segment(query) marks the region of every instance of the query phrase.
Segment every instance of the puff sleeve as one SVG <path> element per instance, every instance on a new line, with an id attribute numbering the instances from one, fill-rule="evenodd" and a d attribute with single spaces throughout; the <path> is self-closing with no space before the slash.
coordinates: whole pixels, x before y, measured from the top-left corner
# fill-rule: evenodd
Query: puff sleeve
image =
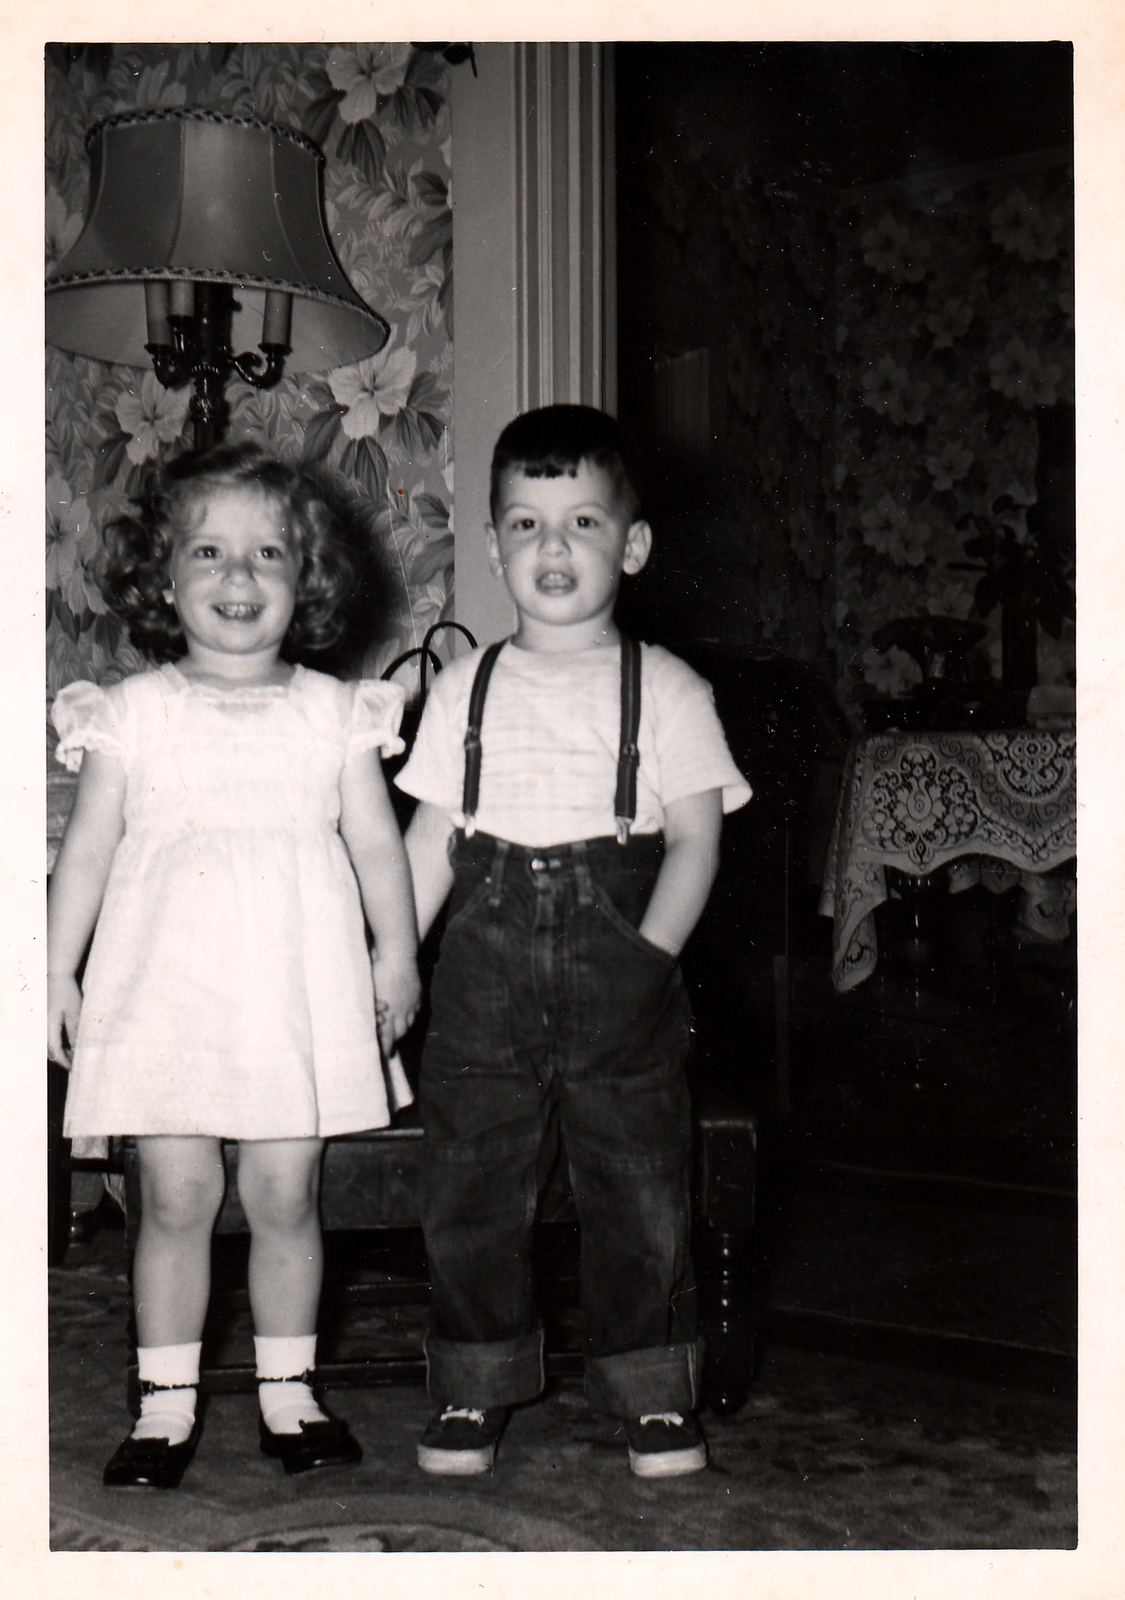
<path id="1" fill-rule="evenodd" d="M 352 684 L 353 698 L 347 736 L 347 753 L 349 757 L 361 751 L 378 748 L 384 758 L 396 756 L 406 748 L 398 733 L 405 702 L 405 693 L 400 685 L 380 680 L 363 679 Z"/>
<path id="2" fill-rule="evenodd" d="M 81 768 L 84 751 L 94 749 L 103 750 L 123 760 L 125 753 L 123 731 L 118 724 L 113 706 L 102 688 L 89 681 L 76 681 L 60 690 L 52 708 L 51 717 L 60 739 L 56 749 L 56 758 L 70 773 L 77 773 Z"/>

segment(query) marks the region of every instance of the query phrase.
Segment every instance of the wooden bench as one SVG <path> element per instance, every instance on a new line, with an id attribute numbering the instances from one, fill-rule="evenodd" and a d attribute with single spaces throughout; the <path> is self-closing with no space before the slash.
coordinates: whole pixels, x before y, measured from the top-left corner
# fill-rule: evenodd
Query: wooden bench
<path id="1" fill-rule="evenodd" d="M 349 1308 L 358 1305 L 425 1305 L 428 1291 L 414 1191 L 422 1130 L 412 1109 L 400 1114 L 393 1127 L 334 1138 L 326 1144 L 321 1189 L 321 1217 L 325 1234 L 326 1270 L 321 1309 L 321 1326 L 345 1327 Z M 748 1269 L 754 1212 L 757 1129 L 756 1119 L 722 1091 L 702 1088 L 697 1095 L 693 1196 L 693 1252 L 699 1282 L 701 1327 L 706 1343 L 702 1399 L 713 1411 L 730 1412 L 744 1404 L 755 1366 Z M 216 1226 L 216 1269 L 209 1326 L 205 1332 L 200 1387 L 204 1393 L 251 1392 L 257 1385 L 252 1361 L 219 1361 L 218 1340 L 210 1332 L 248 1304 L 239 1264 L 218 1270 L 224 1245 L 247 1240 L 247 1223 L 238 1198 L 236 1146 L 227 1146 L 228 1188 Z M 327 1388 L 425 1382 L 425 1362 L 420 1345 L 408 1355 L 367 1351 L 339 1356 L 323 1335 L 318 1354 L 317 1380 Z M 555 1176 L 543 1191 L 536 1236 L 541 1245 L 540 1287 L 554 1300 L 572 1290 L 568 1237 L 576 1237 L 575 1215 L 564 1181 Z M 374 1283 L 369 1273 L 351 1275 L 336 1245 L 370 1233 L 403 1235 L 413 1260 L 404 1267 L 400 1259 Z M 139 1166 L 134 1145 L 126 1139 L 119 1148 L 125 1179 L 127 1246 L 134 1247 L 140 1218 Z M 581 1353 L 572 1339 L 558 1347 L 548 1318 L 546 1368 L 551 1377 L 581 1373 Z M 129 1402 L 135 1411 L 138 1391 L 134 1364 L 128 1378 Z M 561 1280 L 544 1284 L 544 1269 Z"/>

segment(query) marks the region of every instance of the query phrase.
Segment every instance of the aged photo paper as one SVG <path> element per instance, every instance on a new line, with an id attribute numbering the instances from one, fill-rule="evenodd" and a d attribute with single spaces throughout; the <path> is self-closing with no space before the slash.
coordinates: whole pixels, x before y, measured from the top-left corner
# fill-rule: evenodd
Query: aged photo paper
<path id="1" fill-rule="evenodd" d="M 1125 537 L 1120 528 L 1125 500 L 1125 329 L 1125 14 L 1110 0 L 1053 4 L 1030 0 L 840 0 L 646 5 L 583 0 L 521 12 L 501 4 L 389 8 L 341 0 L 330 14 L 290 0 L 200 0 L 186 9 L 154 3 L 18 6 L 7 0 L 1 63 L 4 176 L 0 188 L 4 426 L 0 433 L 0 641 L 6 682 L 0 992 L 4 1038 L 3 1347 L 8 1404 L 0 1436 L 0 1590 L 20 1600 L 74 1596 L 87 1600 L 282 1600 L 283 1596 L 396 1600 L 561 1600 L 583 1590 L 624 1600 L 803 1600 L 814 1597 L 914 1600 L 1107 1600 L 1125 1590 L 1122 1325 L 1125 1318 L 1125 1154 L 1122 1148 L 1125 927 Z M 48 1548 L 46 1279 L 44 1162 L 43 637 L 42 145 L 44 44 L 51 40 L 307 39 L 332 36 L 602 39 L 1072 40 L 1075 48 L 1077 272 L 1079 838 L 1080 882 L 1080 1519 L 1077 1551 L 716 1552 L 422 1556 L 51 1553 Z"/>

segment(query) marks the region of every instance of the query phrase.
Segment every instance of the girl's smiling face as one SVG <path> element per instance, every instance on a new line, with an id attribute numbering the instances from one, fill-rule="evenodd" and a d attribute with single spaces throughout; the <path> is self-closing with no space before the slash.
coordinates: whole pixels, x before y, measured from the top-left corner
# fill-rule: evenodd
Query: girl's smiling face
<path id="1" fill-rule="evenodd" d="M 250 486 L 217 487 L 188 506 L 184 526 L 176 530 L 165 599 L 174 606 L 186 637 L 189 659 L 203 670 L 244 677 L 274 664 L 294 611 L 301 559 L 287 530 L 284 506 L 276 497 Z"/>

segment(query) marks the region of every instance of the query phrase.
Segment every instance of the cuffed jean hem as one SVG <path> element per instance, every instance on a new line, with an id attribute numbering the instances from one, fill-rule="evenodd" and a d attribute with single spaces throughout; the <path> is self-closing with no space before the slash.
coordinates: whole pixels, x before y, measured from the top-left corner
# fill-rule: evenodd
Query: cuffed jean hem
<path id="1" fill-rule="evenodd" d="M 661 1412 L 691 1412 L 698 1404 L 698 1382 L 703 1352 L 703 1340 L 699 1340 L 588 1358 L 585 1364 L 585 1386 L 588 1403 L 595 1409 L 626 1418 Z"/>
<path id="2" fill-rule="evenodd" d="M 485 1409 L 517 1404 L 537 1398 L 544 1386 L 543 1334 L 541 1329 L 531 1334 L 510 1340 L 479 1342 L 452 1341 L 427 1333 L 424 1344 L 427 1367 L 427 1384 L 431 1399 L 439 1405 L 469 1406 Z"/>

